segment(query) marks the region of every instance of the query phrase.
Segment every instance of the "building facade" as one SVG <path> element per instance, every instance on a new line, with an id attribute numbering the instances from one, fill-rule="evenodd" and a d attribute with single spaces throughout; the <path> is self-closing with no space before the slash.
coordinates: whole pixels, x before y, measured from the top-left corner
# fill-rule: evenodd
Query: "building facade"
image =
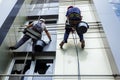
<path id="1" fill-rule="evenodd" d="M 33 80 L 119 80 L 120 78 L 120 64 L 119 43 L 120 39 L 119 37 L 120 29 L 119 24 L 120 26 L 119 7 L 120 1 L 118 0 L 8 0 L 7 2 L 3 0 L 0 0 L 0 8 L 1 12 L 0 14 L 2 15 L 0 19 L 0 80 L 14 80 L 18 79 L 20 80 L 24 79 Z M 47 45 L 43 51 L 44 52 L 36 53 L 35 61 L 31 61 L 32 45 L 31 40 L 27 41 L 26 43 L 16 50 L 9 50 L 8 48 L 18 42 L 23 35 L 22 31 L 25 29 L 24 25 L 28 24 L 29 21 L 36 21 L 41 18 L 44 18 L 46 21 L 46 26 L 52 37 L 52 42 L 48 45 Z M 88 29 L 87 33 L 84 34 L 85 42 L 85 50 L 81 49 L 80 44 L 79 38 L 76 33 L 73 34 L 71 33 L 68 40 L 68 43 L 63 46 L 63 50 L 62 48 L 61 50 L 59 45 L 60 43 L 63 39 L 65 28 L 66 15 L 67 7 L 71 5 L 78 7 L 81 11 L 82 19 L 89 24 L 90 28 Z M 43 35 L 42 39 L 48 42 L 48 38 L 45 35 L 45 33 L 41 34 Z"/>

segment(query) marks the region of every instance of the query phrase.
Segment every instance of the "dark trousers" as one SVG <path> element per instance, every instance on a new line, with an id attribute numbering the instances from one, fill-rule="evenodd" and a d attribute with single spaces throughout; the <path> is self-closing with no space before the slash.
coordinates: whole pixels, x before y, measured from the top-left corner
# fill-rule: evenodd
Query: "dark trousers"
<path id="1" fill-rule="evenodd" d="M 67 43 L 67 39 L 68 39 L 70 32 L 72 32 L 72 28 L 65 28 L 65 30 L 63 42 Z M 83 34 L 79 34 L 77 31 L 77 33 L 80 39 L 80 41 L 84 40 L 84 38 Z"/>

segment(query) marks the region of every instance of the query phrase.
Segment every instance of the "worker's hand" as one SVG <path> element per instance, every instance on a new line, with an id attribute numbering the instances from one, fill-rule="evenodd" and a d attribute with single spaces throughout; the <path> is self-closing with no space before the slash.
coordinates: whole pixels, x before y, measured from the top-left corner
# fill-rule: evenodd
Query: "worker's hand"
<path id="1" fill-rule="evenodd" d="M 23 31 L 24 35 L 26 33 L 27 29 L 26 27 Z"/>
<path id="2" fill-rule="evenodd" d="M 50 39 L 48 43 L 48 44 L 51 43 L 52 40 Z"/>

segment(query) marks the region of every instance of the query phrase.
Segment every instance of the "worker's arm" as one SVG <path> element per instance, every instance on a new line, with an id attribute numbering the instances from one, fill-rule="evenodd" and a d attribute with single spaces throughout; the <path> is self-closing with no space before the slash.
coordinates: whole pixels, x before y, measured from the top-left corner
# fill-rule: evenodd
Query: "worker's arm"
<path id="1" fill-rule="evenodd" d="M 47 29 L 46 28 L 45 32 L 51 42 L 51 36 Z"/>
<path id="2" fill-rule="evenodd" d="M 27 28 L 29 28 L 33 26 L 33 24 L 29 24 L 28 26 L 27 24 Z"/>

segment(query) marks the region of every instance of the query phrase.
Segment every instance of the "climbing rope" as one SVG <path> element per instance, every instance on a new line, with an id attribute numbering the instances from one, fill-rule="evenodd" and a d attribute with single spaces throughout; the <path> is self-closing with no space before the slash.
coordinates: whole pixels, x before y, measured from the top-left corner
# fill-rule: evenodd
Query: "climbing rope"
<path id="1" fill-rule="evenodd" d="M 23 74 L 24 68 L 26 64 L 27 58 L 28 60 L 29 52 L 28 51 L 30 50 L 26 49 L 27 51 L 27 53 L 24 61 L 23 68 L 21 72 L 21 74 Z M 38 22 L 41 17 L 42 9 L 45 2 L 45 0 L 44 0 L 42 5 L 40 9 L 41 9 L 40 16 L 39 14 L 38 20 Z M 28 46 L 31 46 L 31 42 L 28 42 Z"/>
<path id="2" fill-rule="evenodd" d="M 75 38 L 72 32 L 72 35 L 74 43 L 77 56 L 78 69 L 78 80 L 81 80 L 80 75 L 80 66 L 79 59 L 79 55 L 77 47 L 77 36 L 75 32 Z"/>
<path id="3" fill-rule="evenodd" d="M 25 57 L 22 69 L 21 74 L 23 74 L 25 66 L 26 66 L 26 63 L 30 52 L 28 52 L 29 51 L 29 47 L 27 47 L 26 51 L 27 49 L 27 51 L 26 57 Z M 29 41 L 27 46 L 32 46 L 31 45 L 31 41 L 30 43 Z M 20 79 L 21 80 L 22 76 Z"/>
<path id="4" fill-rule="evenodd" d="M 73 4 L 75 7 L 75 0 L 73 0 Z"/>
<path id="5" fill-rule="evenodd" d="M 42 11 L 45 1 L 46 0 L 44 0 L 42 6 L 39 8 L 41 9 L 40 14 L 38 18 L 38 22 L 40 20 Z"/>

